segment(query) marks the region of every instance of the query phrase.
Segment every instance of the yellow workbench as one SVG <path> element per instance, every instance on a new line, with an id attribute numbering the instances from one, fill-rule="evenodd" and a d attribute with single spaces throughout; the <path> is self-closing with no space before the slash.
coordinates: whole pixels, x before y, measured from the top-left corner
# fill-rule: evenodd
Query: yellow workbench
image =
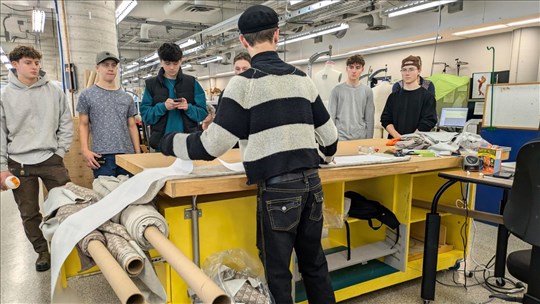
<path id="1" fill-rule="evenodd" d="M 417 238 L 413 240 L 410 234 L 421 235 L 424 229 L 425 215 L 429 210 L 413 206 L 413 202 L 430 202 L 435 192 L 445 181 L 437 176 L 438 171 L 458 168 L 461 164 L 461 159 L 456 157 L 427 157 L 413 156 L 411 160 L 406 162 L 346 167 L 326 168 L 319 170 L 325 195 L 325 206 L 339 214 L 343 212 L 344 191 L 357 191 L 370 199 L 377 200 L 395 213 L 401 224 L 401 236 L 399 244 L 393 247 L 385 245 L 385 239 L 392 237 L 391 229 L 382 228 L 374 232 L 364 220 L 348 219 L 351 235 L 352 261 L 337 261 L 329 255 L 345 250 L 346 242 L 345 227 L 329 229 L 328 237 L 322 240 L 327 253 L 336 297 L 340 301 L 421 276 L 423 244 Z M 167 182 L 159 196 L 159 210 L 165 217 L 170 227 L 170 240 L 189 257 L 202 264 L 209 255 L 231 248 L 243 248 L 257 258 L 256 239 L 256 185 L 246 185 L 247 180 L 244 174 L 185 179 Z M 459 230 L 465 219 L 461 216 L 443 213 L 442 221 L 445 244 L 441 244 L 437 268 L 442 269 L 454 266 L 463 256 L 463 245 Z M 158 153 L 117 156 L 117 164 L 135 174 L 146 168 L 164 167 L 170 165 L 175 159 Z M 167 264 L 157 265 L 158 274 L 166 289 L 169 303 L 189 303 L 186 284 Z M 389 148 L 384 145 L 386 139 L 339 142 L 338 155 L 356 155 L 360 146 L 378 146 L 382 152 Z M 453 205 L 462 197 L 460 186 L 456 185 L 447 191 L 441 200 L 440 204 Z M 231 150 L 221 158 L 229 162 L 240 161 L 239 150 Z M 295 290 L 295 298 L 298 303 L 306 300 L 300 282 Z M 195 166 L 221 165 L 216 161 L 210 162 L 196 161 Z M 191 219 L 193 214 L 199 214 L 198 221 L 194 223 Z M 469 200 L 469 206 L 473 208 L 474 202 Z M 472 198 L 475 192 L 471 188 Z"/>

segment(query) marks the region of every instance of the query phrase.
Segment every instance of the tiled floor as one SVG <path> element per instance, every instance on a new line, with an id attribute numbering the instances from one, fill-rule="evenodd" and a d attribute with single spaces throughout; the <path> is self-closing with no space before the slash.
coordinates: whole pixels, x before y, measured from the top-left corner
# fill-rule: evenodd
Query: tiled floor
<path id="1" fill-rule="evenodd" d="M 37 256 L 32 249 L 24 234 L 19 214 L 10 191 L 1 193 L 1 238 L 0 251 L 1 265 L 0 269 L 1 277 L 1 296 L 0 303 L 50 303 L 50 271 L 39 273 L 35 271 L 34 263 Z M 58 296 L 55 302 L 68 303 L 118 303 L 119 301 L 102 275 L 98 274 L 89 276 L 70 279 L 68 283 L 68 288 L 57 292 Z M 420 278 L 408 282 L 370 293 L 342 302 L 347 304 L 360 303 L 391 303 L 396 304 L 421 303 L 420 294 Z M 448 287 L 437 283 L 436 298 L 436 303 L 487 303 L 490 292 L 481 286 L 467 287 Z M 495 227 L 480 223 L 477 223 L 472 257 L 480 263 L 486 263 L 494 253 L 496 234 Z M 529 247 L 521 241 L 511 235 L 507 252 Z M 438 273 L 438 281 L 452 285 L 452 270 Z M 475 265 L 470 258 L 468 264 L 470 270 Z M 489 303 L 505 303 L 500 300 L 494 300 Z M 469 279 L 470 284 L 476 283 L 473 279 Z M 481 274 L 476 276 L 481 280 Z"/>

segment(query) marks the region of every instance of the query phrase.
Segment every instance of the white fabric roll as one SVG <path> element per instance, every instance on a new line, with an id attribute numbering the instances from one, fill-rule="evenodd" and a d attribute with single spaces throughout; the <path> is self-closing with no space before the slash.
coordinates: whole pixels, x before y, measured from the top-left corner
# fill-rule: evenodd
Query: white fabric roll
<path id="1" fill-rule="evenodd" d="M 120 217 L 120 223 L 125 226 L 128 232 L 135 241 L 142 249 L 147 250 L 154 248 L 146 239 L 144 236 L 145 229 L 149 226 L 154 226 L 158 228 L 165 237 L 168 237 L 169 230 L 165 218 L 150 204 L 146 204 L 144 205 L 132 205 L 125 208 Z"/>

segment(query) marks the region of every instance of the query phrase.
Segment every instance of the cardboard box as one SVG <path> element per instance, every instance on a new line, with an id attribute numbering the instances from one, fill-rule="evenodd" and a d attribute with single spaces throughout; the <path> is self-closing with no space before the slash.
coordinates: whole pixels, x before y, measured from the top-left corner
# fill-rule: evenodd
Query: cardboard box
<path id="1" fill-rule="evenodd" d="M 478 156 L 481 162 L 481 168 L 482 173 L 490 175 L 501 172 L 502 167 L 501 164 L 502 161 L 509 158 L 510 147 L 491 146 L 493 147 L 478 147 Z"/>

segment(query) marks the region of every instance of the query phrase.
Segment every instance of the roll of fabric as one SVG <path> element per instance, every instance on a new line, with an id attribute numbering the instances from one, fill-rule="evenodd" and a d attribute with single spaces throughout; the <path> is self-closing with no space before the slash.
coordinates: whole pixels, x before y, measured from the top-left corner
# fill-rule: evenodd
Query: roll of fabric
<path id="1" fill-rule="evenodd" d="M 144 236 L 144 232 L 148 226 L 154 226 L 158 228 L 165 237 L 168 237 L 168 226 L 164 217 L 150 204 L 143 205 L 132 205 L 125 208 L 120 217 L 120 223 L 123 225 L 134 240 L 142 249 L 147 250 L 154 248 L 146 239 Z"/>
<path id="2" fill-rule="evenodd" d="M 133 276 L 139 275 L 143 269 L 144 265 L 143 257 L 130 245 L 131 238 L 125 227 L 119 224 L 107 221 L 98 228 L 98 230 L 102 231 L 107 242 L 106 247 L 111 253 L 128 275 Z"/>

